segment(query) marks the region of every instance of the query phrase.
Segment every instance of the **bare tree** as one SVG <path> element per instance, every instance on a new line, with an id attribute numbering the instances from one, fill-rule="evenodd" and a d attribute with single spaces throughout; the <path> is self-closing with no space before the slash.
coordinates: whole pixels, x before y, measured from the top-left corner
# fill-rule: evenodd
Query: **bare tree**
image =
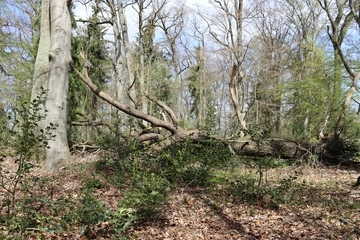
<path id="1" fill-rule="evenodd" d="M 181 85 L 182 73 L 189 67 L 181 64 L 183 62 L 183 58 L 181 55 L 181 47 L 183 46 L 181 43 L 181 38 L 185 35 L 184 31 L 186 20 L 187 15 L 186 8 L 184 2 L 180 1 L 176 1 L 176 3 L 166 7 L 158 14 L 159 22 L 159 27 L 161 31 L 160 35 L 164 37 L 161 39 L 160 46 L 164 52 L 166 56 L 170 58 L 170 66 L 174 83 L 173 90 L 179 92 L 179 95 L 175 96 L 173 107 L 174 111 L 177 116 L 183 115 L 185 114 L 181 114 L 182 110 L 181 103 L 183 102 L 181 96 L 183 93 Z"/>
<path id="2" fill-rule="evenodd" d="M 335 70 L 335 81 L 342 78 L 342 72 L 341 63 L 345 69 L 352 79 L 350 87 L 348 91 L 342 107 L 339 114 L 335 127 L 335 138 L 340 138 L 344 125 L 345 113 L 349 105 L 358 83 L 359 73 L 355 73 L 347 60 L 342 48 L 342 44 L 346 36 L 347 32 L 354 20 L 358 21 L 358 17 L 354 14 L 360 10 L 360 3 L 352 4 L 351 0 L 347 6 L 348 1 L 336 0 L 336 5 L 335 10 L 332 10 L 332 6 L 328 0 L 317 0 L 326 14 L 331 25 L 327 27 L 327 32 L 332 44 L 334 52 Z M 340 91 L 341 86 L 342 82 L 340 81 L 337 88 L 333 91 Z"/>
<path id="3" fill-rule="evenodd" d="M 245 92 L 244 75 L 244 66 L 245 52 L 243 34 L 244 30 L 243 25 L 244 19 L 251 18 L 257 14 L 257 7 L 261 4 L 256 1 L 252 3 L 246 9 L 243 0 L 229 0 L 223 1 L 215 0 L 211 0 L 210 3 L 214 7 L 215 11 L 211 13 L 200 13 L 207 24 L 209 29 L 209 33 L 218 45 L 222 48 L 228 50 L 228 78 L 230 83 L 230 80 L 233 67 L 235 63 L 237 71 L 235 85 L 236 91 L 232 91 L 233 95 L 235 93 L 238 95 L 231 98 L 238 100 L 232 103 L 239 105 L 240 113 L 236 115 L 240 125 L 240 130 L 246 130 L 245 114 L 246 112 Z"/>

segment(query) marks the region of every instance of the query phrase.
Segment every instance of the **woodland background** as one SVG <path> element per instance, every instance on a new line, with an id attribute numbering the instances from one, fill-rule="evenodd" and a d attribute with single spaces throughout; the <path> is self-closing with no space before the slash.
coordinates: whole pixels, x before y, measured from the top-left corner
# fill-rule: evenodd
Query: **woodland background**
<path id="1" fill-rule="evenodd" d="M 86 55 L 89 77 L 102 89 L 109 93 L 121 103 L 128 104 L 160 119 L 164 119 L 162 109 L 155 104 L 144 100 L 144 91 L 165 103 L 173 110 L 182 127 L 189 129 L 201 129 L 217 136 L 234 137 L 242 127 L 237 119 L 231 99 L 229 86 L 233 65 L 237 64 L 239 73 L 236 79 L 238 101 L 241 115 L 247 126 L 256 125 L 271 131 L 271 136 L 295 139 L 317 137 L 325 124 L 327 133 L 334 132 L 346 95 L 352 83 L 352 77 L 343 66 L 328 34 L 336 38 L 351 71 L 357 74 L 359 30 L 357 11 L 353 16 L 347 1 L 329 1 L 328 7 L 334 26 L 330 23 L 326 12 L 317 1 L 251 1 L 239 6 L 239 1 L 214 1 L 203 6 L 169 1 L 124 1 L 122 7 L 132 15 L 121 16 L 111 10 L 117 4 L 111 1 L 74 2 L 72 8 L 74 12 L 78 5 L 89 12 L 87 20 L 73 15 L 72 59 L 68 101 L 68 129 L 70 142 L 91 141 L 102 131 L 108 131 L 106 123 L 115 125 L 125 134 L 139 130 L 135 120 L 95 97 L 79 79 L 75 69 L 82 70 L 80 52 Z M 32 87 L 33 72 L 40 32 L 40 1 L 2 1 L 1 26 L 1 71 L 2 116 L 9 114 L 16 120 L 16 107 L 29 97 Z M 358 104 L 356 90 L 346 111 L 346 119 L 340 130 L 356 140 L 358 132 L 357 112 Z M 119 17 L 127 17 L 125 23 L 130 23 L 131 27 L 124 30 L 119 24 Z M 129 89 L 131 76 L 135 80 L 130 93 Z M 131 55 L 132 63 L 127 62 L 127 55 Z M 236 13 L 242 5 L 242 14 Z"/>
<path id="2" fill-rule="evenodd" d="M 360 101 L 357 87 L 359 74 L 360 2 L 349 0 L 291 0 L 251 1 L 233 0 L 200 2 L 163 0 L 118 1 L 114 0 L 74 1 L 58 1 L 69 10 L 71 29 L 68 33 L 71 58 L 67 67 L 66 84 L 58 90 L 53 84 L 63 80 L 51 77 L 40 84 L 39 59 L 51 65 L 55 58 L 52 51 L 41 52 L 46 45 L 40 37 L 45 35 L 42 19 L 45 0 L 0 0 L 0 93 L 1 207 L 0 228 L 4 233 L 0 239 L 15 238 L 43 239 L 73 237 L 88 239 L 126 238 L 167 239 L 206 239 L 210 236 L 229 239 L 317 238 L 354 239 L 359 235 L 359 193 L 356 189 L 357 185 L 360 126 L 359 117 Z M 42 123 L 59 106 L 44 108 L 52 97 L 51 90 L 57 90 L 65 94 L 65 121 L 62 127 L 61 118 Z M 61 150 L 70 155 L 66 165 L 49 164 L 53 140 L 66 132 Z"/>

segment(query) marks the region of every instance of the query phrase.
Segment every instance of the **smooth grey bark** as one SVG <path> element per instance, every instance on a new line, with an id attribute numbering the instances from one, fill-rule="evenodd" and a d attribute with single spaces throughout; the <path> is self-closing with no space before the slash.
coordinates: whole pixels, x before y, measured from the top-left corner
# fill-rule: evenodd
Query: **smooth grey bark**
<path id="1" fill-rule="evenodd" d="M 43 0 L 41 10 L 41 22 L 40 31 L 41 31 L 38 50 L 37 52 L 35 64 L 34 68 L 33 85 L 31 95 L 31 101 L 35 100 L 39 96 L 41 96 L 43 91 L 47 89 L 48 82 L 49 76 L 49 65 L 48 56 L 50 49 L 50 18 L 49 14 L 50 7 L 49 9 L 50 0 Z M 39 114 L 45 115 L 45 99 L 42 99 L 43 103 L 40 105 Z M 39 123 L 39 130 L 46 128 L 45 120 Z"/>
<path id="2" fill-rule="evenodd" d="M 53 170 L 64 164 L 68 163 L 70 158 L 69 149 L 67 141 L 67 132 L 66 128 L 67 116 L 67 102 L 69 78 L 69 65 L 71 61 L 71 22 L 70 15 L 66 0 L 52 0 L 50 4 L 51 36 L 51 42 L 49 55 L 46 57 L 49 61 L 49 76 L 47 97 L 45 106 L 48 111 L 46 118 L 46 125 L 56 124 L 57 126 L 54 139 L 49 142 L 49 146 L 46 150 L 46 162 L 43 169 L 49 170 Z"/>

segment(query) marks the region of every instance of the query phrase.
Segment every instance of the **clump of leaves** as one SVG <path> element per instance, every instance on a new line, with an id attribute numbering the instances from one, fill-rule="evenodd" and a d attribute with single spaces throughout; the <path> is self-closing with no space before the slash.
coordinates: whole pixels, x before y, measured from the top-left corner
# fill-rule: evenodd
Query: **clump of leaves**
<path id="1" fill-rule="evenodd" d="M 169 182 L 162 177 L 156 174 L 143 171 L 144 172 L 140 172 L 134 173 L 132 180 L 131 187 L 132 187 L 125 195 L 125 199 L 120 201 L 120 205 L 128 209 L 133 209 L 136 214 L 138 218 L 155 218 L 159 216 L 160 211 L 164 205 L 167 201 L 169 190 Z"/>
<path id="2" fill-rule="evenodd" d="M 125 233 L 138 219 L 138 215 L 133 208 L 125 207 L 120 207 L 113 215 L 113 219 L 112 217 L 111 223 L 116 233 L 121 234 Z"/>
<path id="3" fill-rule="evenodd" d="M 261 202 L 271 208 L 278 208 L 278 204 L 288 203 L 291 201 L 294 193 L 292 190 L 297 191 L 295 190 L 301 187 L 295 182 L 297 178 L 297 172 L 295 175 L 291 175 L 287 177 L 280 179 L 277 183 L 267 184 L 258 185 L 256 177 L 252 173 L 241 177 L 240 179 L 230 182 L 229 189 L 229 194 L 237 199 L 245 200 L 248 203 L 256 203 Z"/>
<path id="4" fill-rule="evenodd" d="M 181 143 L 175 143 L 161 153 L 158 162 L 160 169 L 162 169 L 165 176 L 170 182 L 179 186 L 208 186 L 211 182 L 211 174 L 214 169 L 229 166 L 232 162 L 233 156 L 228 147 L 219 141 L 215 140 L 206 140 L 208 139 L 193 141 L 188 139 Z"/>
<path id="5" fill-rule="evenodd" d="M 227 146 L 218 141 L 205 139 L 196 141 L 188 139 L 181 143 L 175 142 L 157 154 L 152 154 L 145 151 L 140 144 L 134 141 L 126 142 L 120 135 L 103 138 L 102 142 L 105 143 L 110 157 L 104 162 L 98 164 L 97 169 L 102 170 L 111 171 L 111 174 L 107 174 L 113 184 L 126 190 L 125 194 L 125 198 L 119 201 L 119 209 L 113 214 L 112 223 L 117 232 L 123 232 L 140 219 L 157 218 L 161 216 L 161 211 L 167 203 L 169 194 L 172 189 L 181 186 L 207 186 L 212 183 L 211 176 L 213 169 L 228 165 L 233 156 Z"/>
<path id="6" fill-rule="evenodd" d="M 111 182 L 118 187 L 126 189 L 124 199 L 119 200 L 119 208 L 116 212 L 112 213 L 112 223 L 116 232 L 123 233 L 135 223 L 139 219 L 150 218 L 154 218 L 159 216 L 162 208 L 167 202 L 170 189 L 170 184 L 156 164 L 156 157 L 141 150 L 141 146 L 137 142 L 133 141 L 125 142 L 123 138 L 115 137 L 113 140 L 107 137 L 102 141 L 107 143 L 107 147 L 110 153 L 109 158 L 104 162 L 97 163 L 97 169 L 101 171 L 111 171 L 112 173 L 106 175 Z M 121 144 L 121 148 L 117 147 Z"/>
<path id="7" fill-rule="evenodd" d="M 325 149 L 332 154 L 336 156 L 342 156 L 343 158 L 347 158 L 349 159 L 360 154 L 360 146 L 358 140 L 344 139 L 341 138 L 337 139 L 333 138 L 335 139 L 332 139 L 326 144 Z"/>
<path id="8" fill-rule="evenodd" d="M 82 192 L 80 200 L 80 205 L 77 209 L 76 214 L 78 217 L 78 223 L 83 226 L 83 235 L 89 237 L 93 237 L 92 234 L 93 230 L 97 227 L 97 225 L 110 219 L 111 219 L 111 213 L 101 200 L 99 200 L 97 196 L 94 195 L 92 191 L 87 190 Z"/>

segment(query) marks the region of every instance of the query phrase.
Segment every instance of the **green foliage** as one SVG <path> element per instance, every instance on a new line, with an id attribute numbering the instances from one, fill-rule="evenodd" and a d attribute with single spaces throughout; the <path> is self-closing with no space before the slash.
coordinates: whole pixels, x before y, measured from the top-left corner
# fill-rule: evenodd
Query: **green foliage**
<path id="1" fill-rule="evenodd" d="M 270 128 L 264 129 L 255 124 L 255 125 L 250 126 L 247 132 L 250 136 L 252 141 L 256 142 L 258 154 L 259 155 L 260 148 L 260 144 L 267 140 L 270 136 L 271 131 Z M 265 168 L 265 173 L 272 161 L 272 158 L 262 157 L 258 157 L 256 162 L 258 169 L 259 178 L 258 183 L 259 187 L 263 179 L 263 171 Z"/>
<path id="2" fill-rule="evenodd" d="M 2 220 L 6 222 L 10 230 L 24 231 L 26 228 L 38 226 L 39 224 L 36 208 L 42 200 L 33 195 L 30 187 L 38 183 L 38 179 L 29 176 L 30 170 L 37 164 L 39 149 L 47 147 L 48 143 L 54 136 L 52 133 L 56 127 L 53 123 L 44 129 L 38 129 L 38 123 L 46 117 L 40 112 L 43 96 L 45 92 L 39 96 L 30 103 L 24 102 L 17 111 L 21 119 L 15 119 L 14 124 L 15 128 L 7 130 L 12 137 L 9 141 L 9 147 L 14 151 L 13 153 L 3 152 L 0 158 L 2 164 L 6 157 L 14 158 L 17 169 L 14 174 L 6 174 L 3 170 L 3 163 L 0 167 L 0 187 L 5 191 L 4 200 L 0 208 L 0 211 L 6 213 Z"/>
<path id="3" fill-rule="evenodd" d="M 11 137 L 11 133 L 9 130 L 11 126 L 10 125 L 10 120 L 12 119 L 9 119 L 10 117 L 6 115 L 4 108 L 4 103 L 3 105 L 0 101 L 0 146 L 6 146 L 9 144 L 9 140 Z M 0 155 L 2 154 L 0 149 Z"/>
<path id="4" fill-rule="evenodd" d="M 1 100 L 9 106 L 19 106 L 23 103 L 21 98 L 23 98 L 30 95 L 32 85 L 33 71 L 37 52 L 40 29 L 40 24 L 36 24 L 40 10 L 40 4 L 34 4 L 34 1 L 17 1 L 1 1 L 2 4 L 0 16 L 0 76 Z M 4 82 L 1 78 L 1 73 L 6 74 L 7 78 Z M 5 18 L 6 20 L 6 24 L 4 24 Z"/>
<path id="5" fill-rule="evenodd" d="M 131 184 L 132 189 L 125 194 L 126 195 L 124 200 L 120 201 L 120 205 L 125 207 L 128 209 L 134 209 L 136 214 L 138 218 L 152 218 L 157 217 L 164 204 L 167 202 L 168 192 L 168 188 L 169 184 L 167 180 L 161 176 L 154 173 L 150 173 L 145 171 L 140 172 L 136 170 L 136 172 L 133 172 L 133 176 Z"/>
<path id="6" fill-rule="evenodd" d="M 38 96 L 34 101 L 29 103 L 24 102 L 17 111 L 21 119 L 15 119 L 14 124 L 16 130 L 8 129 L 9 132 L 12 137 L 10 144 L 10 146 L 14 151 L 13 155 L 15 156 L 15 162 L 17 166 L 17 170 L 14 176 L 6 177 L 1 170 L 1 186 L 7 193 L 3 206 L 7 208 L 7 213 L 10 215 L 15 206 L 15 199 L 17 194 L 20 190 L 27 192 L 28 188 L 28 173 L 33 168 L 35 163 L 34 160 L 38 158 L 39 149 L 47 147 L 48 143 L 54 136 L 52 133 L 56 128 L 55 124 L 50 123 L 50 125 L 44 129 L 38 130 L 38 123 L 46 117 L 40 113 L 42 96 Z M 0 161 L 3 162 L 5 156 L 1 156 Z"/>
<path id="7" fill-rule="evenodd" d="M 113 211 L 106 207 L 104 203 L 101 201 L 100 197 L 95 194 L 95 190 L 102 187 L 99 177 L 93 174 L 91 177 L 86 178 L 81 189 L 81 194 L 75 211 L 67 215 L 72 222 L 82 228 L 82 234 L 88 238 L 92 238 L 96 237 L 96 232 L 101 229 L 101 224 L 105 222 L 109 223 L 108 228 L 103 230 L 114 231 L 117 235 L 115 236 L 123 236 L 129 228 L 133 226 L 138 219 L 146 216 L 144 212 L 140 212 L 147 209 L 149 214 L 153 212 L 151 198 L 152 197 L 144 196 L 145 192 L 140 191 L 136 186 L 131 190 L 126 192 L 126 198 L 123 200 L 119 200 L 119 206 L 117 210 Z M 154 199 L 156 205 L 162 200 Z M 145 182 L 144 184 L 149 184 L 148 180 L 144 178 Z M 155 193 L 150 192 L 154 198 Z M 116 184 L 118 179 L 117 177 L 114 183 Z M 140 202 L 139 200 L 145 200 L 144 202 Z M 154 182 L 154 186 L 158 183 Z M 145 205 L 150 204 L 149 207 Z M 150 190 L 151 186 L 147 189 Z"/>
<path id="8" fill-rule="evenodd" d="M 257 144 L 258 150 L 259 152 L 259 145 L 270 137 L 271 129 L 262 127 L 257 124 L 252 124 L 254 125 L 250 125 L 248 130 L 247 131 L 247 132 L 250 136 L 252 141 L 253 141 Z"/>
<path id="9" fill-rule="evenodd" d="M 77 209 L 78 223 L 79 223 L 84 226 L 83 234 L 86 236 L 89 236 L 92 230 L 96 225 L 109 219 L 110 217 L 110 212 L 101 200 L 100 200 L 90 191 L 83 191 L 80 200 L 80 205 Z"/>
<path id="10" fill-rule="evenodd" d="M 173 104 L 175 94 L 171 86 L 173 84 L 170 79 L 171 76 L 169 67 L 169 63 L 163 58 L 160 58 L 153 62 L 149 68 L 146 72 L 146 78 L 145 80 L 150 89 L 150 91 L 154 96 L 170 106 Z M 150 105 L 154 108 L 157 106 Z M 155 111 L 153 109 L 151 112 Z"/>
<path id="11" fill-rule="evenodd" d="M 97 167 L 99 171 L 103 170 L 107 172 L 111 169 L 112 173 L 106 175 L 112 183 L 127 190 L 124 192 L 125 198 L 119 201 L 119 208 L 114 216 L 120 215 L 118 221 L 113 220 L 113 224 L 117 226 L 119 232 L 123 232 L 138 220 L 159 217 L 163 208 L 167 203 L 169 193 L 173 188 L 195 186 L 210 186 L 214 183 L 212 175 L 214 169 L 223 167 L 228 165 L 233 156 L 227 146 L 216 140 L 203 140 L 193 141 L 189 139 L 182 143 L 174 143 L 162 151 L 155 155 L 143 151 L 141 145 L 136 142 L 127 142 L 119 135 L 104 138 L 101 143 L 109 149 L 113 154 L 104 162 L 98 163 Z"/>
<path id="12" fill-rule="evenodd" d="M 287 203 L 291 200 L 292 196 L 293 195 L 289 193 L 290 189 L 295 185 L 294 182 L 297 178 L 297 174 L 295 171 L 295 175 L 291 175 L 280 180 L 278 185 L 270 189 L 269 192 L 270 198 L 275 202 L 279 204 L 282 203 Z"/>
<path id="13" fill-rule="evenodd" d="M 216 107 L 212 98 L 210 102 L 209 102 L 205 111 L 206 111 L 205 116 L 204 131 L 206 131 L 210 136 L 215 133 L 218 124 L 216 116 Z"/>
<path id="14" fill-rule="evenodd" d="M 209 184 L 209 178 L 214 168 L 222 167 L 228 164 L 233 157 L 229 149 L 222 143 L 216 140 L 204 140 L 192 141 L 188 139 L 182 143 L 175 143 L 161 153 L 159 160 L 160 169 L 163 169 L 163 173 L 170 182 L 174 184 L 188 186 L 205 186 Z"/>
<path id="15" fill-rule="evenodd" d="M 98 170 L 111 168 L 114 174 L 108 175 L 110 181 L 118 187 L 126 187 L 125 198 L 119 202 L 120 209 L 114 215 L 124 215 L 119 219 L 113 223 L 119 227 L 118 231 L 123 231 L 127 228 L 129 224 L 135 222 L 135 220 L 150 217 L 157 217 L 163 205 L 166 203 L 169 192 L 169 182 L 158 170 L 155 164 L 155 159 L 152 155 L 142 152 L 139 144 L 135 141 L 126 142 L 119 134 L 114 137 L 104 137 L 101 142 L 114 153 L 106 160 L 105 167 L 103 163 L 98 163 Z M 121 219 L 124 219 L 125 223 L 121 223 Z"/>
<path id="16" fill-rule="evenodd" d="M 134 209 L 126 207 L 120 207 L 114 214 L 111 222 L 114 228 L 115 232 L 116 232 L 119 234 L 123 234 L 127 230 L 138 220 L 138 216 Z"/>
<path id="17" fill-rule="evenodd" d="M 281 178 L 277 185 L 272 186 L 267 184 L 259 185 L 256 178 L 251 174 L 245 175 L 234 181 L 231 181 L 229 187 L 229 192 L 233 197 L 238 198 L 245 201 L 249 203 L 257 203 L 262 202 L 268 205 L 268 207 L 277 209 L 279 204 L 288 203 L 293 199 L 294 191 L 301 186 L 295 182 L 297 178 L 297 173 L 294 175 L 290 175 L 289 177 Z"/>
<path id="18" fill-rule="evenodd" d="M 329 121 L 327 128 L 332 130 L 338 115 L 341 104 L 341 100 L 343 93 L 341 89 L 335 90 L 338 80 L 333 78 L 333 67 L 332 69 L 333 60 L 328 58 L 324 51 L 310 44 L 303 48 L 299 48 L 298 52 L 292 53 L 295 55 L 291 63 L 291 67 L 294 73 L 291 81 L 277 85 L 277 91 L 281 92 L 287 96 L 284 100 L 290 108 L 283 121 L 282 127 L 284 131 L 288 131 L 287 135 L 298 139 L 311 137 L 318 134 L 328 116 Z M 305 57 L 297 58 L 306 53 Z M 311 48 L 311 54 L 307 51 Z"/>
<path id="19" fill-rule="evenodd" d="M 74 70 L 82 71 L 84 65 L 86 65 L 89 76 L 95 84 L 103 89 L 108 81 L 108 62 L 109 58 L 105 39 L 104 41 L 105 29 L 101 24 L 96 24 L 99 22 L 100 6 L 96 3 L 93 7 L 93 13 L 85 27 L 77 29 L 77 34 L 72 37 L 72 51 L 71 53 L 73 61 L 72 66 L 72 70 L 70 75 L 68 100 L 71 104 L 68 105 L 68 122 L 79 121 L 95 121 L 99 116 L 100 102 L 99 104 L 98 99 L 79 78 L 78 74 Z M 93 131 L 93 129 L 69 125 L 68 137 L 71 142 L 88 141 L 94 141 L 97 137 L 97 131 Z M 83 53 L 86 57 L 86 64 L 80 58 L 79 53 Z"/>

